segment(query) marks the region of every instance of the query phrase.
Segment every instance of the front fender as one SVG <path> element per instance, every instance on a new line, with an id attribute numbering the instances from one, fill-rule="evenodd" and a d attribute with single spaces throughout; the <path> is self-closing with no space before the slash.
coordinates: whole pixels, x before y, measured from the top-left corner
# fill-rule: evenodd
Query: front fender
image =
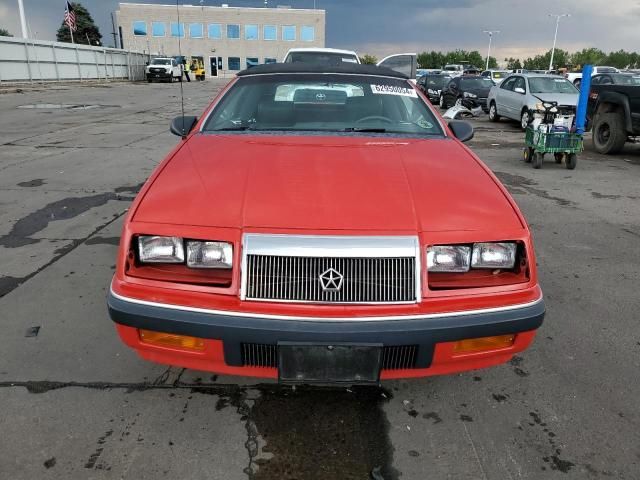
<path id="1" fill-rule="evenodd" d="M 607 108 L 606 105 L 610 105 L 614 107 L 622 107 L 625 120 L 625 127 L 628 133 L 633 130 L 631 112 L 629 101 L 627 96 L 618 92 L 610 91 L 599 92 L 594 111 L 594 117 L 602 106 L 605 106 L 606 111 L 611 111 L 615 108 Z"/>

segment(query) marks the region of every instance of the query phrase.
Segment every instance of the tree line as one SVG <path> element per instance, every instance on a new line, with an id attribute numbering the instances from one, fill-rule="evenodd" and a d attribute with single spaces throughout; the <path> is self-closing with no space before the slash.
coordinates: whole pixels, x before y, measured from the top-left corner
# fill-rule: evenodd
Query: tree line
<path id="1" fill-rule="evenodd" d="M 590 64 L 596 66 L 600 65 L 612 66 L 620 69 L 631 68 L 640 68 L 640 54 L 636 52 L 628 52 L 624 50 L 607 53 L 597 48 L 591 47 L 573 53 L 560 49 L 555 49 L 554 62 L 554 68 L 561 68 L 578 69 L 585 65 Z M 523 61 L 513 58 L 506 58 L 505 61 L 508 69 L 515 69 L 522 68 L 531 70 L 548 69 L 551 55 L 551 49 L 545 54 L 527 58 Z"/>
<path id="2" fill-rule="evenodd" d="M 557 48 L 554 55 L 554 68 L 561 68 L 578 69 L 587 64 L 612 66 L 620 69 L 631 68 L 640 68 L 640 53 L 622 50 L 608 53 L 596 48 L 592 47 L 573 53 Z M 417 57 L 418 68 L 429 69 L 438 69 L 448 64 L 458 64 L 462 62 L 467 62 L 479 68 L 484 68 L 487 60 L 477 50 L 471 51 L 458 49 L 450 52 L 443 52 L 433 51 L 420 53 Z M 537 70 L 545 70 L 549 68 L 551 53 L 551 49 L 545 53 L 527 58 L 523 60 L 515 58 L 504 58 L 504 64 L 508 70 L 520 69 Z M 377 63 L 377 58 L 372 55 L 366 54 L 360 57 L 362 63 L 373 64 Z M 490 57 L 489 68 L 498 68 L 498 63 L 496 57 Z"/>

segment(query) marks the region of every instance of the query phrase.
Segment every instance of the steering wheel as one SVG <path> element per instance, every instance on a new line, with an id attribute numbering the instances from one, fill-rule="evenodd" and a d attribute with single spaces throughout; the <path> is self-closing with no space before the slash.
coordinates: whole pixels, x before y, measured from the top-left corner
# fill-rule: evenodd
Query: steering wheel
<path id="1" fill-rule="evenodd" d="M 392 125 L 393 121 L 387 117 L 381 116 L 368 116 L 359 119 L 355 122 L 356 124 L 363 123 L 369 121 L 373 121 L 378 120 Z"/>

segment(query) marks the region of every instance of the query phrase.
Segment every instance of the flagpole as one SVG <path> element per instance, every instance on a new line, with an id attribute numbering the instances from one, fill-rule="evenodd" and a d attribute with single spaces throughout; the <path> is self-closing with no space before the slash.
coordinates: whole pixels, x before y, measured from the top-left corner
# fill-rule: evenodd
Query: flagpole
<path id="1" fill-rule="evenodd" d="M 70 19 L 72 8 L 68 0 L 66 2 L 65 9 L 66 13 L 65 17 L 65 21 L 67 24 L 69 28 L 71 40 L 72 45 L 74 43 L 72 24 L 76 22 L 71 22 Z"/>

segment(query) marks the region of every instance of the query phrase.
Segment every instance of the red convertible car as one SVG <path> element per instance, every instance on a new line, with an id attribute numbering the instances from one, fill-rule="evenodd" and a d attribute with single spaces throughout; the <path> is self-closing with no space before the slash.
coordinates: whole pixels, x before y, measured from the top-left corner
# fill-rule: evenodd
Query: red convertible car
<path id="1" fill-rule="evenodd" d="M 387 379 L 446 374 L 501 364 L 529 346 L 545 314 L 530 231 L 515 202 L 488 168 L 462 143 L 473 136 L 473 128 L 463 121 L 446 124 L 403 74 L 380 67 L 353 65 L 330 67 L 273 63 L 241 72 L 215 99 L 200 118 L 183 116 L 172 121 L 171 130 L 183 139 L 153 173 L 132 205 L 124 224 L 115 272 L 108 297 L 108 309 L 122 340 L 147 360 L 222 374 L 275 378 L 282 382 L 333 383 L 374 383 Z"/>

